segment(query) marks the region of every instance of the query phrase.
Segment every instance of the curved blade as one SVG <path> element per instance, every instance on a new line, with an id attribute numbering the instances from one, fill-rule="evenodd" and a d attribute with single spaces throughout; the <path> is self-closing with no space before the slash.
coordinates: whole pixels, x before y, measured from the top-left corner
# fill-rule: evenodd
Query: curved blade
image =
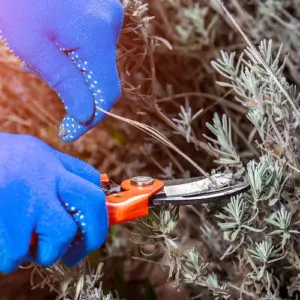
<path id="1" fill-rule="evenodd" d="M 234 186 L 229 187 L 221 191 L 217 191 L 209 193 L 199 194 L 201 195 L 185 196 L 173 196 L 167 197 L 162 195 L 160 196 L 156 195 L 150 198 L 150 202 L 149 204 L 154 206 L 159 205 L 169 205 L 167 204 L 176 205 L 182 205 L 201 204 L 214 202 L 218 202 L 222 200 L 227 199 L 238 194 L 245 192 L 251 187 L 248 183 L 244 183 L 246 184 L 241 184 Z"/>
<path id="2" fill-rule="evenodd" d="M 227 186 L 229 186 L 233 179 L 233 173 L 219 173 L 211 176 L 214 183 L 208 178 L 204 178 L 193 180 L 193 178 L 187 180 L 187 183 L 184 179 L 170 181 L 166 181 L 163 191 L 159 192 L 164 194 L 168 197 L 175 196 L 189 196 L 202 194 L 219 190 Z"/>
<path id="3" fill-rule="evenodd" d="M 205 203 L 217 202 L 221 200 L 229 198 L 237 194 L 247 191 L 250 187 L 249 182 L 241 182 L 233 184 L 233 173 L 220 173 L 212 176 L 217 185 L 212 184 L 210 180 L 206 178 L 199 179 L 194 181 L 188 180 L 191 182 L 185 183 L 181 183 L 177 184 L 174 180 L 173 184 L 167 183 L 162 191 L 151 197 L 150 201 L 150 205 L 164 205 L 168 204 L 177 205 L 185 205 Z"/>

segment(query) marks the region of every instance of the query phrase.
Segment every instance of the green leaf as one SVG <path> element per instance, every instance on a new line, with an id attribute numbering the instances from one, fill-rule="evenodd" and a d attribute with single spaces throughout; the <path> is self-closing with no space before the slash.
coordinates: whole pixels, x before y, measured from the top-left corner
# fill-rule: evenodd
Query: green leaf
<path id="1" fill-rule="evenodd" d="M 260 229 L 256 228 L 246 225 L 242 225 L 241 227 L 246 229 L 250 231 L 256 232 L 260 232 L 264 231 L 264 229 Z"/>

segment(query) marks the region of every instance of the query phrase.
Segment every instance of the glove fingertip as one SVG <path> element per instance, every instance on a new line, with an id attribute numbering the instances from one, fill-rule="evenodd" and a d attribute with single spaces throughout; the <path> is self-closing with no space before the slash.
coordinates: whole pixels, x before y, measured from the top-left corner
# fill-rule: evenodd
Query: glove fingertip
<path id="1" fill-rule="evenodd" d="M 75 141 L 77 140 L 86 133 L 93 128 L 103 120 L 105 116 L 102 112 L 96 111 L 95 116 L 93 120 L 90 124 L 82 124 L 78 122 L 78 120 L 74 118 L 69 116 L 69 115 L 64 118 L 60 126 L 59 131 L 59 137 L 62 141 L 66 143 L 70 143 Z"/>
<path id="2" fill-rule="evenodd" d="M 74 118 L 67 116 L 66 116 L 62 122 L 59 128 L 59 136 L 62 141 L 68 143 L 76 141 L 77 139 L 81 137 L 80 130 L 85 126 L 77 122 Z"/>

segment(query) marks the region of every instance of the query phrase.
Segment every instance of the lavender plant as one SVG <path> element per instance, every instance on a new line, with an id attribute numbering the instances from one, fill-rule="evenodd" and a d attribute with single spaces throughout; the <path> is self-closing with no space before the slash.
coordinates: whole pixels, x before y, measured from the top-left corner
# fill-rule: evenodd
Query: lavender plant
<path id="1" fill-rule="evenodd" d="M 247 46 L 236 62 L 234 53 L 229 54 L 221 51 L 221 57 L 211 63 L 215 70 L 225 77 L 226 82 L 218 81 L 219 85 L 233 90 L 239 103 L 247 108 L 246 117 L 253 127 L 249 140 L 260 151 L 260 158 L 246 161 L 245 175 L 249 180 L 251 188 L 248 193 L 234 197 L 214 215 L 218 222 L 209 222 L 211 227 L 218 226 L 223 232 L 223 238 L 227 246 L 219 259 L 230 261 L 237 266 L 235 272 L 244 274 L 239 286 L 233 285 L 228 279 L 220 283 L 216 274 L 211 271 L 209 262 L 194 248 L 183 251 L 170 235 L 178 220 L 178 213 L 168 215 L 168 222 L 164 222 L 157 226 L 146 220 L 139 230 L 144 237 L 151 237 L 152 242 L 162 249 L 163 253 L 168 256 L 169 276 L 177 286 L 182 282 L 206 288 L 214 299 L 227 299 L 231 297 L 242 299 L 281 299 L 280 288 L 285 284 L 292 298 L 297 286 L 288 273 L 284 279 L 281 273 L 282 268 L 299 272 L 297 268 L 290 258 L 297 256 L 294 249 L 299 247 L 298 230 L 299 217 L 298 198 L 295 188 L 299 180 L 298 139 L 294 138 L 298 128 L 299 108 L 299 95 L 295 86 L 288 83 L 284 75 L 285 58 L 281 58 L 281 49 L 274 55 L 272 48 L 272 41 L 263 40 L 257 49 Z M 219 155 L 215 162 L 222 167 L 226 167 L 238 172 L 243 169 L 243 163 L 233 143 L 229 118 L 224 114 L 222 120 L 216 113 L 212 125 L 206 124 L 214 137 L 205 136 L 210 143 L 209 147 Z M 181 126 L 187 123 L 183 113 L 180 113 L 182 121 L 176 119 L 180 131 L 190 132 L 190 128 Z M 160 220 L 157 224 L 165 219 L 166 207 L 154 219 Z M 234 294 L 238 289 L 239 295 Z"/>

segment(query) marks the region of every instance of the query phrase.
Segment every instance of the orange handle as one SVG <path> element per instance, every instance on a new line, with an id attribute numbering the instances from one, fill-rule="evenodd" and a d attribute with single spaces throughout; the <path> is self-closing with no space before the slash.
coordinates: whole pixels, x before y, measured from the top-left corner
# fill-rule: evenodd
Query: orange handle
<path id="1" fill-rule="evenodd" d="M 123 191 L 119 193 L 112 194 L 106 197 L 106 202 L 108 210 L 110 226 L 116 224 L 133 220 L 148 215 L 149 205 L 148 207 L 149 198 L 153 195 L 162 190 L 164 186 L 163 182 L 155 179 L 151 185 L 139 186 L 132 183 L 130 179 L 122 182 L 121 186 Z"/>
<path id="2" fill-rule="evenodd" d="M 163 189 L 164 183 L 161 181 L 154 179 L 152 183 L 148 185 L 137 185 L 133 183 L 130 179 L 129 179 L 122 182 L 121 184 L 122 192 L 116 193 L 106 196 L 106 202 L 109 218 L 109 224 L 113 225 L 133 220 L 148 215 L 149 205 L 148 207 L 149 198 L 156 193 Z M 101 183 L 108 184 L 110 180 L 107 174 L 101 174 Z M 37 245 L 37 235 L 34 233 L 31 240 L 30 247 L 33 247 Z"/>

